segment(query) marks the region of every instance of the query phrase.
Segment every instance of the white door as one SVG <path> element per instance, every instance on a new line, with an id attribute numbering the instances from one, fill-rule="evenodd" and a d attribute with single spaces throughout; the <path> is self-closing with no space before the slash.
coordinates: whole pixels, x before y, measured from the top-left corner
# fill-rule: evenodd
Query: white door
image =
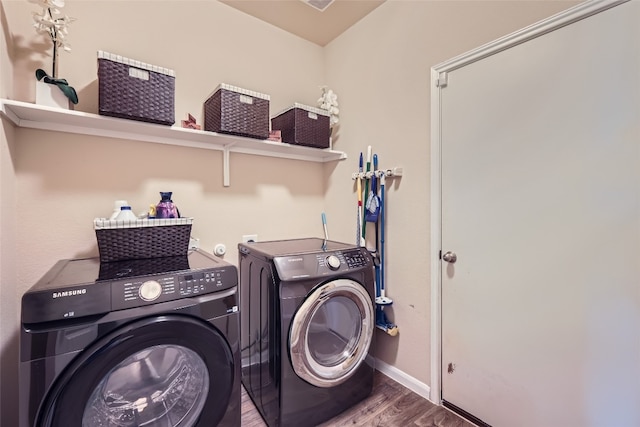
<path id="1" fill-rule="evenodd" d="M 442 399 L 493 426 L 522 427 L 640 426 L 640 31 L 640 2 L 632 0 L 447 73 L 446 87 L 440 88 L 442 251 L 456 253 L 456 262 L 442 261 Z"/>

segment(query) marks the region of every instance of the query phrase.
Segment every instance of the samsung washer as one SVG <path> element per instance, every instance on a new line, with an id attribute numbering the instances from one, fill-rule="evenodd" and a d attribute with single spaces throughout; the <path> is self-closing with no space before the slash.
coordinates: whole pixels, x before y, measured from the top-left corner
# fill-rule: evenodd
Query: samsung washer
<path id="1" fill-rule="evenodd" d="M 312 426 L 326 421 L 370 395 L 373 385 L 374 369 L 367 359 L 372 360 L 375 321 L 373 260 L 366 249 L 343 243 L 312 238 L 239 244 L 242 381 L 248 394 L 269 426 Z"/>
<path id="2" fill-rule="evenodd" d="M 22 325 L 20 337 L 20 427 L 101 427 L 146 426 L 169 427 L 240 426 L 239 323 L 236 267 L 202 251 L 196 250 L 180 257 L 101 263 L 97 258 L 61 260 L 22 297 Z"/>

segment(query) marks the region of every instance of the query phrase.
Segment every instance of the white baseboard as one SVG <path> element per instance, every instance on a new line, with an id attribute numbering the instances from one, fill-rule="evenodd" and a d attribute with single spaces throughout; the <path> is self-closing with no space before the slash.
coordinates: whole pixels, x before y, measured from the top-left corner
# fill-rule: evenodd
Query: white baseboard
<path id="1" fill-rule="evenodd" d="M 395 367 L 384 362 L 378 359 L 375 359 L 375 369 L 382 373 L 424 398 L 431 401 L 430 398 L 430 386 L 418 380 Z"/>

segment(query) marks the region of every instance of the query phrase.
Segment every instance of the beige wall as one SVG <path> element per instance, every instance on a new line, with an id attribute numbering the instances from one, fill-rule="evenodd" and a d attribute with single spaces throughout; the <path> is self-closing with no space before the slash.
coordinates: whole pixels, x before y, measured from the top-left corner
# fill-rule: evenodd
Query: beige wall
<path id="1" fill-rule="evenodd" d="M 17 425 L 17 418 L 15 418 L 18 352 L 17 329 L 17 319 L 19 315 L 18 298 L 15 291 L 17 284 L 16 280 L 15 249 L 16 236 L 15 229 L 15 210 L 16 206 L 14 158 L 14 128 L 4 120 L 0 120 L 0 415 L 0 424 L 8 426 Z M 12 48 L 7 19 L 4 9 L 6 1 L 0 0 L 0 97 L 4 98 L 10 95 L 13 83 L 12 72 Z"/>
<path id="2" fill-rule="evenodd" d="M 176 120 L 182 120 L 189 111 L 202 123 L 202 102 L 221 81 L 270 94 L 272 114 L 296 101 L 314 105 L 321 85 L 328 84 L 341 96 L 341 126 L 334 148 L 348 152 L 349 160 L 322 165 L 316 163 L 231 154 L 231 188 L 222 187 L 222 154 L 214 151 L 14 128 L 5 122 L 0 133 L 2 175 L 0 221 L 0 307 L 2 366 L 1 424 L 15 426 L 15 394 L 5 392 L 18 386 L 15 381 L 20 296 L 58 259 L 97 254 L 91 219 L 109 214 L 114 199 L 126 198 L 138 211 L 157 201 L 159 191 L 171 190 L 183 214 L 195 217 L 193 234 L 201 239 L 201 247 L 210 251 L 217 242 L 228 245 L 227 261 L 236 262 L 236 245 L 242 234 L 258 233 L 260 240 L 321 235 L 320 212 L 327 211 L 331 239 L 354 241 L 355 196 L 351 173 L 357 169 L 356 157 L 370 143 L 379 154 L 382 167 L 404 166 L 405 177 L 388 182 L 387 267 L 388 294 L 395 300 L 390 313 L 401 328 L 399 337 L 380 336 L 379 358 L 424 383 L 429 383 L 429 138 L 429 69 L 433 65 L 568 7 L 568 2 L 439 2 L 390 0 L 324 49 L 307 42 L 214 1 L 183 1 L 127 2 L 67 0 L 66 13 L 79 19 L 70 27 L 71 54 L 61 53 L 59 75 L 68 79 L 80 95 L 79 111 L 97 112 L 96 50 L 104 50 L 176 70 Z M 0 57 L 1 96 L 33 102 L 33 70 L 40 67 L 50 68 L 49 60 L 37 51 L 47 46 L 31 28 L 32 3 L 4 0 Z"/>

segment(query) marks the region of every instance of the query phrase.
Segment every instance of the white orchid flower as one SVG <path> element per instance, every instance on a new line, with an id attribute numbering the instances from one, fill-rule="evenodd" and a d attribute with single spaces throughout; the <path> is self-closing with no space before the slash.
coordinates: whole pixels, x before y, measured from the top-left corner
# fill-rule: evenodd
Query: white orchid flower
<path id="1" fill-rule="evenodd" d="M 330 126 L 332 127 L 339 122 L 339 112 L 338 105 L 337 94 L 330 89 L 326 86 L 322 86 L 322 95 L 317 102 L 320 108 L 325 110 L 329 113 L 330 117 Z"/>
<path id="2" fill-rule="evenodd" d="M 48 25 L 53 23 L 53 19 L 49 16 L 47 11 L 43 8 L 42 14 L 40 14 L 36 12 L 32 12 L 33 18 L 35 23 L 44 25 Z"/>
<path id="3" fill-rule="evenodd" d="M 32 3 L 38 4 L 40 6 L 44 8 L 62 8 L 66 5 L 64 0 L 28 0 Z"/>
<path id="4" fill-rule="evenodd" d="M 42 12 L 32 12 L 34 23 L 33 25 L 37 32 L 47 34 L 53 43 L 53 76 L 55 79 L 56 69 L 57 47 L 67 52 L 71 52 L 71 47 L 66 41 L 68 33 L 68 25 L 75 21 L 75 18 L 70 17 L 65 14 L 63 15 L 61 10 L 65 5 L 65 0 L 28 0 L 29 2 L 37 4 L 42 8 Z"/>

